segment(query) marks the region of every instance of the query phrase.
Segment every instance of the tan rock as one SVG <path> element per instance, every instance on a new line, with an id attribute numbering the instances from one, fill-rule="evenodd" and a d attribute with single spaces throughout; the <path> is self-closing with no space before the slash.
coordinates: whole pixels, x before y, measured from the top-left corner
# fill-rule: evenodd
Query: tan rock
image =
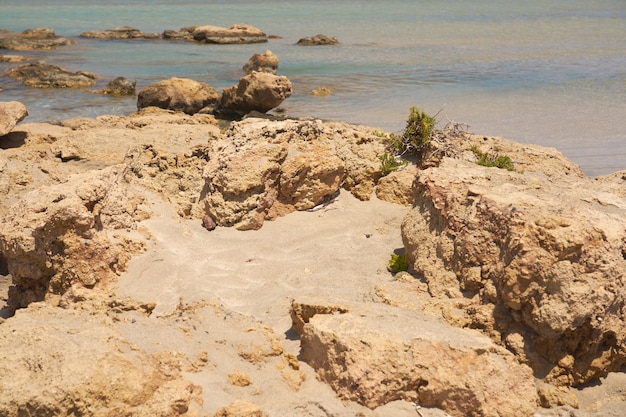
<path id="1" fill-rule="evenodd" d="M 142 109 L 148 107 L 153 106 L 165 109 L 183 112 L 189 114 L 194 114 L 206 107 L 211 107 L 215 105 L 219 97 L 218 93 L 211 87 L 204 83 L 188 79 L 173 77 L 173 78 L 155 83 L 139 92 L 137 104 L 138 109 Z"/>
<path id="2" fill-rule="evenodd" d="M 161 36 L 157 33 L 144 33 L 138 29 L 127 26 L 117 28 L 104 30 L 88 31 L 81 33 L 80 36 L 86 38 L 105 39 L 109 40 L 113 39 L 117 40 L 124 39 L 137 39 L 141 38 L 148 39 L 155 39 Z"/>
<path id="3" fill-rule="evenodd" d="M 626 337 L 623 314 L 618 306 L 625 303 L 626 263 L 626 203 L 624 199 L 626 184 L 623 175 L 601 181 L 584 177 L 573 164 L 555 151 L 531 145 L 517 145 L 509 141 L 476 137 L 471 140 L 479 147 L 488 143 L 499 152 L 506 151 L 520 171 L 515 172 L 478 166 L 474 162 L 443 158 L 439 165 L 419 172 L 415 208 L 405 218 L 402 229 L 403 239 L 411 265 L 428 283 L 431 294 L 440 297 L 476 296 L 475 300 L 483 306 L 471 307 L 476 327 L 494 331 L 519 355 L 549 382 L 558 386 L 578 385 L 595 379 L 626 364 Z M 518 334 L 521 341 L 509 335 Z M 492 313 L 479 313 L 485 308 Z"/>
<path id="4" fill-rule="evenodd" d="M 230 28 L 226 28 L 209 25 L 195 27 L 192 33 L 194 40 L 199 42 L 219 44 L 237 44 L 260 43 L 267 42 L 267 35 L 259 29 L 250 25 L 240 24 L 233 24 Z"/>
<path id="5" fill-rule="evenodd" d="M 5 49 L 21 51 L 38 50 L 51 50 L 59 47 L 73 44 L 73 40 L 57 36 L 53 30 L 49 28 L 36 28 L 32 29 L 28 29 L 20 33 L 8 31 L 0 31 L 0 49 Z"/>
<path id="6" fill-rule="evenodd" d="M 408 165 L 401 170 L 392 172 L 381 178 L 378 182 L 376 189 L 376 196 L 380 199 L 386 201 L 409 206 L 413 204 L 415 199 L 415 181 L 417 174 L 417 168 L 413 165 Z"/>
<path id="7" fill-rule="evenodd" d="M 263 72 L 252 72 L 240 79 L 238 85 L 227 88 L 222 93 L 216 112 L 225 116 L 232 117 L 241 117 L 253 111 L 264 113 L 279 106 L 284 100 L 291 96 L 292 92 L 292 83 L 285 77 Z"/>
<path id="8" fill-rule="evenodd" d="M 219 225 L 236 227 L 240 229 L 259 229 L 266 219 L 272 219 L 296 210 L 310 210 L 321 204 L 330 203 L 340 188 L 348 189 L 361 200 L 369 199 L 380 176 L 380 162 L 377 155 L 383 152 L 384 145 L 366 129 L 339 123 L 323 123 L 319 121 L 271 121 L 250 118 L 232 124 L 223 139 L 213 143 L 213 151 L 204 173 L 207 193 L 204 201 L 206 213 Z"/>
<path id="9" fill-rule="evenodd" d="M 12 102 L 0 102 L 0 137 L 5 135 L 12 131 L 16 124 L 23 120 L 29 114 L 27 108 L 23 104 L 19 102 L 14 101 Z"/>
<path id="10" fill-rule="evenodd" d="M 268 49 L 265 53 L 261 54 L 254 54 L 243 67 L 243 70 L 248 74 L 254 71 L 259 72 L 266 72 L 272 74 L 276 74 L 278 69 L 279 61 L 278 57 L 272 52 Z"/>
<path id="11" fill-rule="evenodd" d="M 107 324 L 106 320 L 90 312 L 54 308 L 42 303 L 37 303 L 3 323 L 0 335 L 0 374 L 12 377 L 0 379 L 0 415 L 8 417 L 14 417 L 33 414 L 62 416 L 77 415 L 103 416 L 119 415 L 176 417 L 187 416 L 192 402 L 200 403 L 201 388 L 183 380 L 179 372 L 174 374 L 164 372 L 154 358 L 126 341 Z"/>
<path id="12" fill-rule="evenodd" d="M 512 354 L 492 343 L 489 339 L 475 331 L 464 330 L 449 326 L 434 316 L 405 311 L 382 305 L 377 305 L 340 314 L 319 314 L 310 318 L 301 335 L 301 359 L 316 369 L 319 378 L 328 383 L 341 398 L 358 402 L 372 409 L 398 399 L 414 401 L 423 406 L 434 406 L 444 409 L 453 416 L 483 415 L 496 416 L 530 416 L 538 408 L 538 401 L 531 369 L 518 363 Z"/>
<path id="13" fill-rule="evenodd" d="M 93 73 L 84 71 L 71 72 L 57 65 L 46 64 L 45 62 L 37 62 L 35 63 L 25 64 L 9 69 L 6 73 L 8 76 L 22 82 L 26 86 L 38 88 L 83 88 L 92 86 L 96 83 L 97 75 Z"/>
<path id="14" fill-rule="evenodd" d="M 256 405 L 255 404 L 245 400 L 236 400 L 229 405 L 221 408 L 214 414 L 214 417 L 263 417 L 267 416 L 263 412 L 261 408 Z"/>
<path id="15" fill-rule="evenodd" d="M 65 184 L 48 186 L 27 194 L 16 204 L 0 217 L 3 226 L 0 232 L 0 251 L 5 257 L 15 285 L 9 293 L 9 304 L 15 307 L 23 307 L 34 301 L 48 299 L 53 303 L 74 285 L 91 288 L 97 285 L 106 286 L 123 270 L 132 253 L 138 251 L 141 245 L 121 237 L 109 236 L 110 231 L 135 227 L 135 221 L 146 215 L 137 209 L 142 198 L 122 186 L 125 182 L 123 170 L 118 167 L 75 176 Z"/>

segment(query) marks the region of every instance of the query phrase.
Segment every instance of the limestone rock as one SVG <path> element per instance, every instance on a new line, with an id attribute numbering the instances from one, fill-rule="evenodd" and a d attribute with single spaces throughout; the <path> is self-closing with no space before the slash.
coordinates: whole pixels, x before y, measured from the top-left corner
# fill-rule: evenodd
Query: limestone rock
<path id="1" fill-rule="evenodd" d="M 100 94 L 114 96 L 134 96 L 135 92 L 136 82 L 132 82 L 123 77 L 118 77 L 108 83 L 104 88 L 93 91 Z"/>
<path id="2" fill-rule="evenodd" d="M 238 85 L 227 88 L 222 93 L 217 110 L 217 113 L 230 117 L 241 117 L 253 111 L 264 113 L 279 106 L 284 100 L 291 96 L 292 92 L 292 84 L 285 76 L 277 76 L 269 73 L 253 72 L 240 79 Z"/>
<path id="3" fill-rule="evenodd" d="M 174 30 L 170 29 L 165 29 L 161 35 L 162 39 L 172 40 L 195 41 L 193 34 L 194 30 L 199 26 L 189 26 Z"/>
<path id="4" fill-rule="evenodd" d="M 206 213 L 220 226 L 234 226 L 239 229 L 259 229 L 266 219 L 272 219 L 296 210 L 310 210 L 318 205 L 331 202 L 340 188 L 348 189 L 361 200 L 369 199 L 381 174 L 378 156 L 383 152 L 384 144 L 367 130 L 341 123 L 323 123 L 319 121 L 298 121 L 294 120 L 276 121 L 249 118 L 232 124 L 225 137 L 213 143 L 213 151 L 204 173 L 206 196 L 204 200 Z"/>
<path id="5" fill-rule="evenodd" d="M 45 62 L 38 62 L 36 63 L 26 64 L 7 70 L 8 76 L 22 82 L 24 85 L 39 88 L 81 88 L 93 86 L 98 75 L 92 73 L 83 71 L 71 72 L 59 66 L 43 63 Z"/>
<path id="6" fill-rule="evenodd" d="M 413 205 L 415 192 L 415 178 L 417 174 L 417 171 L 414 165 L 407 165 L 406 167 L 398 171 L 392 172 L 380 179 L 376 188 L 376 196 L 380 199 L 386 201 L 404 205 Z"/>
<path id="7" fill-rule="evenodd" d="M 138 29 L 127 26 L 117 28 L 104 30 L 87 31 L 80 34 L 81 37 L 90 38 L 111 40 L 130 39 L 137 39 L 141 38 L 146 39 L 154 39 L 160 37 L 159 33 L 144 33 Z"/>
<path id="8" fill-rule="evenodd" d="M 220 97 L 216 91 L 205 83 L 199 82 L 189 79 L 173 77 L 173 78 L 155 83 L 138 93 L 138 100 L 137 105 L 138 109 L 153 106 L 165 109 L 183 112 L 189 114 L 194 114 L 208 106 L 214 106 Z"/>
<path id="9" fill-rule="evenodd" d="M 575 386 L 595 379 L 626 364 L 625 304 L 626 299 L 626 175 L 622 174 L 603 179 L 586 178 L 571 162 L 555 151 L 537 146 L 515 144 L 502 139 L 473 137 L 466 145 L 507 151 L 520 171 L 510 171 L 479 166 L 470 160 L 443 158 L 438 165 L 421 171 L 418 175 L 415 207 L 403 221 L 402 234 L 408 258 L 412 266 L 428 283 L 430 293 L 437 297 L 475 297 L 466 310 L 474 320 L 473 327 L 484 329 L 531 365 L 538 375 L 546 375 L 545 381 L 558 386 Z"/>
<path id="10" fill-rule="evenodd" d="M 259 72 L 266 72 L 272 74 L 276 74 L 279 63 L 278 57 L 268 49 L 265 53 L 261 54 L 254 54 L 249 60 L 243 67 L 243 70 L 248 74 L 254 71 Z"/>
<path id="11" fill-rule="evenodd" d="M 28 114 L 28 110 L 22 103 L 13 101 L 15 102 L 0 102 L 0 137 L 5 135 L 12 131 L 16 124 L 23 120 Z"/>
<path id="12" fill-rule="evenodd" d="M 34 301 L 48 300 L 54 303 L 73 286 L 90 288 L 103 287 L 112 282 L 125 267 L 132 254 L 140 249 L 142 245 L 129 239 L 108 233 L 115 230 L 134 228 L 136 220 L 146 217 L 137 207 L 143 199 L 127 190 L 123 169 L 114 167 L 75 176 L 66 183 L 44 187 L 27 194 L 0 218 L 3 227 L 0 231 L 0 251 L 5 257 L 14 285 L 9 293 L 9 304 L 14 308 L 24 307 Z"/>
<path id="13" fill-rule="evenodd" d="M 49 28 L 37 28 L 33 29 L 28 29 L 20 33 L 0 30 L 0 49 L 5 49 L 21 51 L 40 50 L 50 50 L 59 47 L 73 44 L 74 42 L 66 38 L 57 36 L 53 30 Z"/>
<path id="14" fill-rule="evenodd" d="M 214 417 L 263 417 L 267 416 L 263 412 L 261 408 L 256 405 L 255 404 L 245 400 L 236 400 L 227 406 L 220 408 L 214 415 Z"/>
<path id="15" fill-rule="evenodd" d="M 334 45 L 340 43 L 336 37 L 330 37 L 322 34 L 318 34 L 313 36 L 302 38 L 298 40 L 297 44 L 302 46 L 325 45 Z"/>
<path id="16" fill-rule="evenodd" d="M 194 40 L 199 42 L 217 44 L 238 44 L 261 43 L 267 42 L 267 35 L 259 29 L 249 25 L 241 24 L 233 24 L 230 28 L 226 28 L 208 25 L 195 27 L 192 33 Z"/>
<path id="17" fill-rule="evenodd" d="M 2 324 L 0 335 L 0 374 L 12 376 L 0 379 L 0 415 L 7 417 L 31 415 L 48 415 L 63 416 L 76 415 L 105 416 L 118 415 L 178 417 L 188 415 L 192 402 L 201 402 L 200 393 L 201 388 L 183 379 L 180 374 L 172 374 L 161 368 L 157 360 L 126 341 L 101 318 L 91 312 L 54 308 L 38 302 Z"/>
<path id="18" fill-rule="evenodd" d="M 372 409 L 398 399 L 414 401 L 423 406 L 436 406 L 456 417 L 472 415 L 507 416 L 531 416 L 539 405 L 531 369 L 518 363 L 512 354 L 492 343 L 488 338 L 473 330 L 465 330 L 449 326 L 435 317 L 402 310 L 383 305 L 371 306 L 341 314 L 316 314 L 304 325 L 301 337 L 301 358 L 315 369 L 320 379 L 327 382 L 342 399 L 355 401 Z"/>

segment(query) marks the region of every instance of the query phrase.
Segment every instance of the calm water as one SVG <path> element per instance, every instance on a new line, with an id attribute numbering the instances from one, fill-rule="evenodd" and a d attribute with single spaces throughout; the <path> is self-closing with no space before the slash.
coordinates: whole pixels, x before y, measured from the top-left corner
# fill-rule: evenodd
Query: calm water
<path id="1" fill-rule="evenodd" d="M 60 35 L 77 39 L 78 44 L 48 52 L 26 53 L 0 50 L 0 54 L 30 54 L 72 70 L 92 71 L 100 75 L 99 88 L 118 75 L 136 81 L 139 90 L 156 81 L 175 76 L 201 80 L 220 90 L 236 83 L 243 74 L 241 68 L 252 54 L 272 50 L 280 59 L 279 74 L 287 76 L 293 83 L 294 95 L 282 104 L 291 116 L 315 116 L 369 125 L 396 132 L 401 130 L 411 105 L 433 114 L 441 110 L 440 119 L 468 123 L 472 132 L 504 136 L 518 141 L 556 147 L 594 176 L 626 168 L 626 0 L 532 0 L 521 2 L 494 0 L 453 0 L 317 1 L 301 0 L 243 1 L 162 1 L 0 0 L 0 29 L 20 30 L 37 27 L 51 27 Z M 0 101 L 20 100 L 28 106 L 31 115 L 25 121 L 42 121 L 105 114 L 127 114 L 137 109 L 135 99 L 102 97 L 85 91 L 31 89 L 0 75 Z M 129 25 L 149 33 L 205 23 L 227 27 L 234 23 L 246 23 L 283 38 L 258 45 L 202 45 L 157 41 L 101 41 L 78 38 L 80 32 Z M 338 37 L 341 45 L 329 47 L 296 47 L 297 39 L 319 33 Z M 328 86 L 334 93 L 326 98 L 310 96 L 309 91 L 320 86 Z M 0 64 L 0 70 L 17 64 Z"/>

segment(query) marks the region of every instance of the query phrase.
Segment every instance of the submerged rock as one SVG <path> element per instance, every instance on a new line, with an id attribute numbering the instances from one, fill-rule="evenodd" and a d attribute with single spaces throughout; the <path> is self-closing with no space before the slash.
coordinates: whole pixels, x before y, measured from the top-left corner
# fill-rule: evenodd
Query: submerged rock
<path id="1" fill-rule="evenodd" d="M 10 69 L 6 72 L 8 76 L 22 82 L 24 85 L 37 88 L 83 88 L 92 86 L 96 83 L 97 75 L 93 73 L 83 71 L 71 72 L 61 67 L 43 62 L 35 62 L 37 63 L 26 64 Z"/>
<path id="2" fill-rule="evenodd" d="M 108 83 L 105 87 L 99 90 L 93 92 L 106 95 L 117 96 L 135 96 L 136 81 L 132 82 L 123 77 L 118 77 Z"/>
<path id="3" fill-rule="evenodd" d="M 0 49 L 5 49 L 21 51 L 40 50 L 51 50 L 59 47 L 73 44 L 74 42 L 66 38 L 62 37 L 56 35 L 53 29 L 47 28 L 36 28 L 34 29 L 28 29 L 20 33 L 0 30 Z"/>
<path id="4" fill-rule="evenodd" d="M 157 33 L 144 33 L 138 29 L 127 26 L 117 28 L 104 30 L 87 31 L 80 34 L 81 37 L 90 38 L 111 40 L 130 39 L 137 39 L 141 38 L 146 39 L 155 39 L 161 36 Z"/>
<path id="5" fill-rule="evenodd" d="M 313 36 L 302 38 L 298 40 L 297 45 L 304 46 L 327 45 L 334 45 L 340 43 L 336 37 L 330 37 L 322 34 L 318 34 Z"/>

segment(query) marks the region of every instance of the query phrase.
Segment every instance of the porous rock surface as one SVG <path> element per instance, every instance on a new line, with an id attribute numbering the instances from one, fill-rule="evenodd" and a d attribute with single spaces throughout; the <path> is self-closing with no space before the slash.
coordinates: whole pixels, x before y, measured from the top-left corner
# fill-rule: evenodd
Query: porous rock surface
<path id="1" fill-rule="evenodd" d="M 376 182 L 381 177 L 379 155 L 384 152 L 384 145 L 370 130 L 339 123 L 324 123 L 319 120 L 300 121 L 288 120 L 269 123 L 263 119 L 250 118 L 233 124 L 222 139 L 214 143 L 210 158 L 204 173 L 206 180 L 206 196 L 204 200 L 207 213 L 220 225 L 233 226 L 241 230 L 260 228 L 265 220 L 275 218 L 296 210 L 308 210 L 331 200 L 341 188 L 349 189 L 358 199 L 367 200 L 372 195 Z"/>
<path id="2" fill-rule="evenodd" d="M 13 101 L 15 102 L 0 102 L 0 137 L 5 135 L 9 133 L 14 128 L 16 124 L 23 120 L 28 114 L 28 110 L 22 103 Z"/>
<path id="3" fill-rule="evenodd" d="M 24 64 L 20 66 L 9 69 L 6 73 L 8 76 L 22 82 L 26 86 L 38 88 L 83 88 L 92 86 L 96 83 L 97 75 L 93 73 L 84 71 L 71 72 L 57 65 L 47 64 L 44 62 L 35 62 L 37 63 Z"/>
<path id="4" fill-rule="evenodd" d="M 279 61 L 278 57 L 274 53 L 268 49 L 262 54 L 254 54 L 243 67 L 243 70 L 248 74 L 254 71 L 261 72 L 266 72 L 272 74 L 276 74 L 278 69 Z"/>
<path id="5" fill-rule="evenodd" d="M 622 313 L 624 173 L 591 180 L 555 150 L 474 136 L 454 140 L 422 164 L 382 177 L 380 158 L 386 146 L 371 128 L 317 120 L 269 120 L 248 118 L 225 127 L 208 114 L 188 114 L 149 107 L 131 115 L 20 124 L 0 141 L 0 283 L 12 280 L 8 301 L 19 308 L 13 318 L 0 308 L 1 373 L 14 376 L 0 380 L 0 414 L 37 415 L 37 409 L 65 417 L 73 414 L 214 416 L 231 414 L 353 417 L 412 416 L 518 415 L 596 417 L 620 417 L 625 397 L 607 387 L 619 387 L 620 373 L 608 373 L 623 363 Z M 512 156 L 517 173 L 477 166 L 471 146 Z M 389 253 L 401 250 L 400 222 L 407 212 L 402 232 L 412 270 L 392 276 L 385 268 Z M 219 226 L 253 229 L 286 213 L 321 208 L 318 212 L 295 213 L 255 232 L 239 232 Z M 570 385 L 599 380 L 594 397 Z M 209 232 L 201 226 L 208 215 L 218 227 Z M 374 198 L 375 193 L 403 204 L 391 205 Z M 302 301 L 306 295 L 322 298 L 318 303 Z"/>
<path id="6" fill-rule="evenodd" d="M 458 159 L 443 157 L 433 166 L 418 173 L 415 205 L 403 222 L 402 233 L 408 259 L 417 274 L 424 277 L 432 295 L 464 306 L 469 326 L 482 329 L 532 367 L 536 376 L 556 386 L 575 386 L 594 380 L 626 364 L 626 335 L 624 324 L 626 307 L 626 173 L 596 179 L 585 177 L 577 167 L 554 150 L 530 145 L 520 145 L 503 139 L 474 136 L 457 144 L 465 156 Z M 472 146 L 478 146 L 485 152 L 509 155 L 515 164 L 515 171 L 478 166 L 473 160 Z"/>
<path id="7" fill-rule="evenodd" d="M 228 88 L 223 90 L 221 95 L 216 113 L 229 117 L 239 118 L 253 111 L 264 113 L 277 107 L 286 99 L 292 95 L 292 85 L 288 78 L 284 76 L 279 76 L 266 72 L 251 72 L 240 79 L 237 85 Z"/>
<path id="8" fill-rule="evenodd" d="M 98 417 L 117 415 L 177 417 L 182 416 L 197 416 L 189 406 L 195 401 L 201 401 L 199 387 L 183 379 L 180 372 L 171 372 L 158 359 L 135 347 L 111 327 L 106 316 L 78 310 L 65 310 L 52 307 L 44 303 L 38 303 L 17 313 L 15 317 L 3 324 L 0 333 L 0 373 L 4 376 L 0 384 L 0 415 L 7 417 L 52 415 L 56 416 L 87 415 Z"/>
<path id="9" fill-rule="evenodd" d="M 189 79 L 174 77 L 169 79 L 158 82 L 149 86 L 138 93 L 137 108 L 141 109 L 152 106 L 164 109 L 183 112 L 189 114 L 195 114 L 207 106 L 211 107 L 215 105 L 219 98 L 219 94 L 211 87 L 204 83 Z"/>
<path id="10" fill-rule="evenodd" d="M 513 354 L 496 345 L 479 332 L 453 328 L 442 331 L 446 326 L 436 316 L 404 311 L 384 305 L 360 308 L 353 313 L 348 309 L 332 314 L 317 314 L 308 319 L 301 332 L 301 359 L 315 368 L 320 378 L 329 383 L 342 398 L 358 402 L 372 409 L 398 399 L 413 401 L 424 406 L 438 406 L 454 416 L 517 416 L 530 415 L 536 410 L 537 394 L 531 369 L 518 363 Z"/>
<path id="11" fill-rule="evenodd" d="M 159 38 L 161 34 L 155 33 L 147 33 L 135 28 L 127 26 L 117 28 L 102 30 L 87 31 L 80 34 L 81 37 L 99 39 L 113 40 L 128 39 L 152 39 Z"/>
<path id="12" fill-rule="evenodd" d="M 72 40 L 62 37 L 56 35 L 53 29 L 47 28 L 35 28 L 28 29 L 20 33 L 16 33 L 11 31 L 0 30 L 0 49 L 5 49 L 21 51 L 40 50 L 51 50 L 59 47 L 74 44 Z"/>

